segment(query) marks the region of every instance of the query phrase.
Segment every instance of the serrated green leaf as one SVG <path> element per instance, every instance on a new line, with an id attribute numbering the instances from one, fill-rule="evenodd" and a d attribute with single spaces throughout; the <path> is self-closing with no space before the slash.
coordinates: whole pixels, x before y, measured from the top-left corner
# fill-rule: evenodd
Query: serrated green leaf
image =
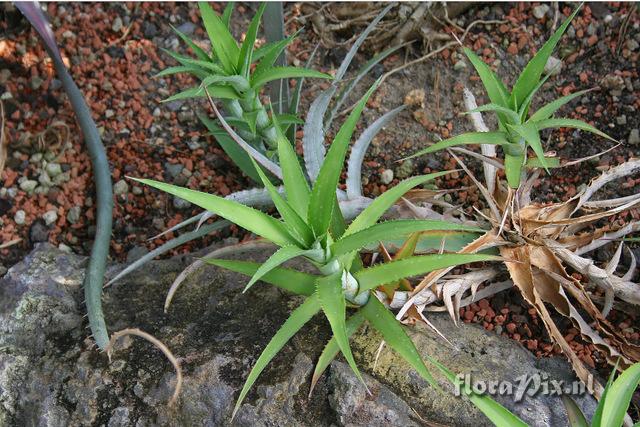
<path id="1" fill-rule="evenodd" d="M 358 379 L 366 386 L 353 357 L 349 343 L 346 326 L 346 301 L 343 292 L 342 286 L 341 273 L 336 274 L 318 279 L 316 289 L 321 308 L 330 324 L 333 335 L 342 353 Z"/>
<path id="2" fill-rule="evenodd" d="M 373 242 L 378 242 L 389 236 L 399 237 L 420 231 L 435 230 L 451 230 L 475 232 L 483 232 L 481 228 L 467 226 L 442 220 L 419 220 L 401 219 L 376 224 L 357 232 L 345 236 L 333 243 L 331 247 L 331 252 L 333 256 L 339 256 L 354 251 L 358 250 Z"/>
<path id="3" fill-rule="evenodd" d="M 326 345 L 321 354 L 315 367 L 310 386 L 309 396 L 311 396 L 317 382 L 326 369 L 335 358 L 340 350 L 335 336 L 332 336 Z M 361 311 L 358 311 L 346 321 L 346 327 L 347 337 L 350 338 L 364 322 L 364 317 Z"/>
<path id="4" fill-rule="evenodd" d="M 535 123 L 528 122 L 520 125 L 507 125 L 511 129 L 524 139 L 527 144 L 532 148 L 541 164 L 548 173 L 548 166 L 544 155 L 544 151 L 540 137 L 538 128 Z"/>
<path id="5" fill-rule="evenodd" d="M 302 125 L 300 124 L 304 124 L 304 120 L 303 120 L 292 114 L 285 113 L 281 114 L 275 114 L 277 120 L 281 126 L 284 125 L 297 124 Z"/>
<path id="6" fill-rule="evenodd" d="M 136 181 L 155 188 L 186 200 L 204 209 L 212 212 L 278 245 L 283 246 L 289 245 L 297 243 L 295 239 L 289 234 L 284 224 L 272 217 L 262 212 L 236 202 L 217 196 L 152 180 L 146 179 L 130 178 Z"/>
<path id="7" fill-rule="evenodd" d="M 249 282 L 244 289 L 243 292 L 245 292 L 265 275 L 285 262 L 297 257 L 303 256 L 309 252 L 308 250 L 291 245 L 292 246 L 284 246 L 280 248 L 265 261 L 258 269 L 251 278 Z"/>
<path id="8" fill-rule="evenodd" d="M 289 317 L 271 340 L 258 359 L 251 371 L 240 393 L 232 414 L 232 419 L 234 418 L 248 392 L 257 379 L 260 374 L 268 364 L 289 340 L 294 335 L 320 310 L 320 304 L 315 294 L 306 299 L 304 303 L 292 312 Z"/>
<path id="9" fill-rule="evenodd" d="M 289 141 L 284 135 L 280 126 L 278 115 L 272 115 L 272 121 L 276 130 L 278 155 L 283 173 L 283 181 L 285 188 L 287 199 L 296 212 L 303 218 L 307 218 L 308 207 L 310 195 L 310 191 L 308 183 L 293 147 Z"/>
<path id="10" fill-rule="evenodd" d="M 229 30 L 230 28 L 230 20 L 234 9 L 235 3 L 236 2 L 231 1 L 226 4 L 224 11 L 223 9 L 222 21 Z"/>
<path id="11" fill-rule="evenodd" d="M 359 271 L 355 275 L 359 285 L 359 292 L 370 290 L 386 283 L 414 276 L 424 274 L 436 270 L 449 267 L 476 262 L 487 261 L 500 261 L 501 257 L 483 254 L 438 254 L 436 255 L 425 255 L 412 257 L 376 265 Z"/>
<path id="12" fill-rule="evenodd" d="M 570 427 L 590 427 L 582 411 L 572 398 L 569 396 L 563 394 L 560 396 L 566 411 L 567 415 L 568 422 Z"/>
<path id="13" fill-rule="evenodd" d="M 574 11 L 563 23 L 529 62 L 518 78 L 516 83 L 513 88 L 510 101 L 513 102 L 516 100 L 525 100 L 530 93 L 536 86 L 539 81 L 548 60 L 560 39 L 563 34 L 566 30 L 571 21 L 579 10 L 581 6 L 580 4 Z"/>
<path id="14" fill-rule="evenodd" d="M 188 66 L 173 66 L 165 69 L 161 71 L 154 76 L 154 78 L 164 77 L 164 76 L 182 73 L 190 73 L 194 74 L 194 67 Z"/>
<path id="15" fill-rule="evenodd" d="M 232 87 L 226 86 L 212 85 L 207 87 L 207 89 L 213 98 L 228 99 L 239 99 L 240 97 Z M 169 97 L 161 101 L 163 103 L 186 99 L 201 98 L 206 96 L 204 92 L 199 85 L 198 87 L 190 88 Z"/>
<path id="16" fill-rule="evenodd" d="M 220 62 L 227 73 L 231 74 L 235 74 L 236 70 L 236 66 L 239 54 L 239 47 L 229 31 L 228 27 L 206 1 L 198 3 L 205 28 L 211 42 L 215 56 Z"/>
<path id="17" fill-rule="evenodd" d="M 590 125 L 582 121 L 574 119 L 562 118 L 554 118 L 539 121 L 535 123 L 538 129 L 541 130 L 549 128 L 561 128 L 563 127 L 574 128 L 590 132 L 615 142 L 617 141 L 605 133 Z"/>
<path id="18" fill-rule="evenodd" d="M 313 243 L 313 233 L 311 229 L 292 207 L 287 201 L 285 201 L 271 182 L 264 173 L 259 165 L 252 159 L 251 159 L 257 172 L 258 172 L 263 184 L 268 191 L 271 198 L 276 208 L 284 221 L 286 226 L 290 228 L 294 235 L 298 238 L 296 243 L 303 248 L 307 248 Z"/>
<path id="19" fill-rule="evenodd" d="M 182 65 L 187 66 L 191 66 L 193 74 L 201 78 L 208 76 L 209 72 L 213 72 L 219 75 L 224 75 L 225 73 L 223 69 L 218 65 L 210 61 L 196 59 L 178 54 L 167 49 L 161 48 L 162 51 L 174 59 Z"/>
<path id="20" fill-rule="evenodd" d="M 545 161 L 548 168 L 557 168 L 561 167 L 561 163 L 559 157 L 551 157 L 545 156 Z M 526 160 L 525 167 L 531 169 L 544 167 L 538 158 L 529 158 Z"/>
<path id="21" fill-rule="evenodd" d="M 199 60 L 209 62 L 211 59 L 207 53 L 195 43 L 187 36 L 172 25 L 170 23 L 170 26 L 175 33 L 182 39 L 184 43 L 188 45 L 188 47 L 192 49 L 194 53 Z"/>
<path id="22" fill-rule="evenodd" d="M 425 379 L 429 384 L 438 389 L 440 388 L 431 374 L 426 367 L 422 359 L 415 346 L 401 325 L 376 297 L 372 295 L 369 299 L 368 303 L 361 308 L 361 312 L 372 327 L 380 332 L 387 344 L 415 369 L 421 377 Z"/>
<path id="23" fill-rule="evenodd" d="M 435 173 L 413 177 L 402 181 L 395 186 L 389 189 L 373 200 L 370 205 L 365 208 L 351 223 L 344 234 L 346 236 L 360 231 L 377 223 L 384 213 L 401 197 L 408 191 L 417 186 L 441 176 L 452 172 L 449 171 Z"/>
<path id="24" fill-rule="evenodd" d="M 224 85 L 227 84 L 233 87 L 238 93 L 243 93 L 250 89 L 249 82 L 243 77 L 238 75 L 228 76 L 216 75 L 212 75 L 205 78 L 201 84 L 200 89 L 204 94 L 204 87 L 207 86 L 207 87 L 214 84 L 220 84 Z"/>
<path id="25" fill-rule="evenodd" d="M 279 267 L 272 269 L 267 273 L 262 276 L 260 280 L 295 294 L 309 296 L 315 294 L 315 286 L 318 276 L 290 269 Z M 207 263 L 248 276 L 254 275 L 262 265 L 262 263 L 243 261 L 219 259 L 203 259 Z"/>
<path id="26" fill-rule="evenodd" d="M 572 100 L 590 91 L 591 90 L 583 90 L 557 99 L 547 104 L 539 109 L 530 117 L 529 121 L 534 122 L 538 122 L 550 118 L 558 110 L 563 106 Z"/>
<path id="27" fill-rule="evenodd" d="M 477 56 L 471 49 L 463 48 L 464 52 L 476 70 L 481 79 L 488 96 L 492 103 L 507 108 L 509 107 L 509 94 L 503 83 L 499 78 L 482 59 Z M 497 113 L 501 122 L 508 122 L 502 113 Z"/>
<path id="28" fill-rule="evenodd" d="M 250 66 L 253 62 L 252 57 L 253 57 L 254 45 L 256 40 L 258 28 L 267 3 L 262 3 L 259 7 L 250 24 L 245 35 L 245 38 L 241 46 L 236 68 L 239 70 L 239 74 L 249 80 Z"/>
<path id="29" fill-rule="evenodd" d="M 351 138 L 361 114 L 369 98 L 379 84 L 375 83 L 360 100 L 345 121 L 336 135 L 328 151 L 312 190 L 309 202 L 308 215 L 308 221 L 311 225 L 316 237 L 322 236 L 329 229 L 336 200 L 335 194 Z"/>
<path id="30" fill-rule="evenodd" d="M 525 122 L 533 98 L 538 91 L 551 76 L 551 73 L 549 73 L 541 80 L 529 94 L 521 104 L 518 109 L 518 113 L 520 116 L 521 122 Z"/>
<path id="31" fill-rule="evenodd" d="M 475 393 L 471 390 L 467 391 L 465 387 L 461 387 L 471 402 L 497 427 L 528 427 L 528 425 L 518 417 L 487 395 L 480 395 Z M 452 384 L 459 382 L 454 373 L 441 363 L 427 355 L 428 360 L 441 371 Z"/>
<path id="32" fill-rule="evenodd" d="M 624 419 L 631 400 L 636 389 L 640 383 L 640 363 L 635 363 L 623 371 L 615 381 L 611 385 L 607 393 L 602 411 L 601 426 L 621 426 Z"/>
<path id="33" fill-rule="evenodd" d="M 295 38 L 303 29 L 297 30 L 297 32 L 290 36 L 281 40 L 270 43 L 257 50 L 256 51 L 256 60 L 261 59 L 254 70 L 254 74 L 259 74 L 271 68 L 277 59 L 283 51 Z"/>
<path id="34" fill-rule="evenodd" d="M 466 114 L 470 114 L 476 112 L 481 112 L 492 111 L 498 113 L 502 113 L 506 116 L 510 118 L 510 123 L 515 124 L 520 124 L 520 118 L 519 114 L 515 111 L 509 108 L 503 107 L 499 105 L 494 103 L 489 104 L 485 104 L 465 113 Z"/>
<path id="35" fill-rule="evenodd" d="M 525 159 L 524 155 L 513 155 L 505 154 L 504 167 L 505 165 L 505 173 L 509 186 L 514 189 L 519 187 L 520 182 L 522 174 L 522 169 L 524 165 Z"/>
<path id="36" fill-rule="evenodd" d="M 466 133 L 440 141 L 430 146 L 425 149 L 421 150 L 406 158 L 408 159 L 438 151 L 447 148 L 461 145 L 480 144 L 504 145 L 509 143 L 508 137 L 506 133 L 497 131 L 499 132 L 472 132 Z"/>
<path id="37" fill-rule="evenodd" d="M 282 67 L 274 67 L 266 69 L 259 74 L 255 72 L 250 83 L 252 87 L 257 90 L 267 83 L 271 81 L 282 79 L 298 78 L 301 77 L 310 78 L 333 79 L 330 75 L 315 70 L 288 66 Z"/>
<path id="38" fill-rule="evenodd" d="M 243 111 L 243 116 L 244 120 L 247 125 L 249 130 L 252 134 L 256 134 L 257 130 L 257 120 L 259 113 L 260 115 L 260 110 L 253 110 L 255 111 L 246 112 L 248 111 Z"/>
<path id="39" fill-rule="evenodd" d="M 247 152 L 241 147 L 221 128 L 212 120 L 202 114 L 198 114 L 199 118 L 233 162 L 246 175 L 258 184 L 261 184 L 261 180 Z"/>

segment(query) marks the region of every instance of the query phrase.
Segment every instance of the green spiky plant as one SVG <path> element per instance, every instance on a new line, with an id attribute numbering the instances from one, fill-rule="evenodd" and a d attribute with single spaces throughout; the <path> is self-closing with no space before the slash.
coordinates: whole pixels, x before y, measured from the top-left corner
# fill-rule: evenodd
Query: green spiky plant
<path id="1" fill-rule="evenodd" d="M 264 350 L 249 374 L 235 406 L 234 415 L 261 372 L 286 343 L 295 334 L 317 313 L 323 312 L 331 327 L 334 342 L 358 378 L 362 379 L 349 346 L 349 331 L 360 316 L 380 332 L 390 346 L 396 351 L 430 384 L 438 386 L 410 339 L 399 323 L 372 292 L 380 285 L 446 267 L 473 262 L 495 260 L 495 256 L 483 254 L 445 254 L 414 256 L 367 268 L 363 267 L 359 253 L 363 247 L 381 240 L 389 234 L 400 235 L 429 230 L 453 230 L 475 232 L 476 228 L 438 220 L 397 220 L 378 223 L 382 215 L 406 192 L 447 172 L 409 178 L 378 197 L 347 226 L 337 203 L 336 191 L 351 138 L 367 100 L 375 88 L 375 84 L 356 105 L 337 133 L 325 157 L 313 186 L 309 186 L 292 145 L 284 135 L 276 117 L 272 116 L 277 137 L 277 149 L 285 192 L 280 194 L 258 164 L 254 165 L 280 216 L 276 218 L 239 203 L 216 196 L 147 179 L 135 180 L 189 201 L 238 225 L 277 245 L 279 249 L 262 264 L 243 261 L 208 259 L 208 263 L 251 276 L 245 291 L 260 280 L 305 297 L 304 302 L 295 309 Z M 519 419 L 488 397 L 470 394 L 469 398 L 493 421 L 500 425 L 523 425 Z M 303 256 L 317 267 L 318 274 L 314 275 L 280 267 L 283 262 Z M 434 359 L 428 359 L 451 381 L 455 380 L 454 375 Z M 356 313 L 347 320 L 348 309 L 353 309 Z"/>
<path id="2" fill-rule="evenodd" d="M 196 57 L 190 57 L 166 50 L 163 50 L 180 64 L 166 69 L 156 75 L 160 77 L 180 73 L 188 73 L 199 79 L 200 84 L 167 98 L 164 102 L 205 96 L 205 88 L 214 99 L 222 101 L 229 122 L 235 126 L 242 137 L 262 153 L 271 158 L 276 154 L 277 136 L 264 104 L 260 100 L 261 91 L 267 83 L 278 80 L 296 78 L 313 78 L 332 79 L 329 75 L 311 69 L 288 66 L 275 66 L 276 61 L 285 49 L 294 39 L 296 35 L 269 43 L 260 48 L 254 47 L 262 17 L 266 6 L 263 2 L 259 7 L 246 32 L 244 41 L 240 44 L 234 39 L 229 29 L 229 24 L 233 9 L 233 2 L 228 3 L 221 17 L 205 2 L 200 2 L 199 6 L 204 26 L 211 42 L 212 54 L 208 53 L 177 29 L 173 28 L 177 34 L 193 52 Z M 259 179 L 245 151 L 238 147 L 215 122 L 209 120 L 205 117 L 201 117 L 203 122 L 220 143 L 222 147 L 240 168 L 249 176 L 259 182 Z M 288 126 L 300 121 L 292 114 L 282 114 L 277 116 L 281 124 Z"/>
<path id="3" fill-rule="evenodd" d="M 627 411 L 635 391 L 640 383 L 640 363 L 635 363 L 622 372 L 618 378 L 614 381 L 614 377 L 617 370 L 617 365 L 613 370 L 604 389 L 593 416 L 591 422 L 588 422 L 584 414 L 572 398 L 567 395 L 562 395 L 561 397 L 566 410 L 570 427 L 621 427 L 627 417 Z M 635 426 L 639 426 L 638 422 Z"/>
<path id="4" fill-rule="evenodd" d="M 389 48 L 373 57 L 353 74 L 346 74 L 359 48 L 377 24 L 391 8 L 391 3 L 379 14 L 359 36 L 349 50 L 331 82 L 331 86 L 319 94 L 311 104 L 304 126 L 303 149 L 305 173 L 309 178 L 310 184 L 314 182 L 324 155 L 325 130 L 329 128 L 340 109 L 359 81 L 369 73 L 374 66 L 399 49 L 399 46 Z M 352 148 L 349 160 L 346 192 L 340 191 L 338 195 L 341 207 L 347 219 L 351 219 L 355 213 L 369 201 L 363 196 L 360 169 L 368 146 L 380 130 L 403 110 L 402 106 L 388 112 L 369 125 Z M 197 222 L 196 228 L 166 242 L 130 265 L 109 280 L 108 285 L 120 279 L 155 258 L 183 244 L 216 231 L 228 225 L 228 221 L 218 221 L 205 225 L 206 220 L 212 216 L 212 212 L 204 212 L 188 219 L 152 238 L 158 238 L 169 232 L 175 232 Z M 241 132 L 233 118 L 220 111 L 221 119 L 200 114 L 200 119 L 237 166 L 261 187 L 261 182 L 248 153 L 253 147 L 239 135 L 235 141 L 220 125 L 222 119 L 232 128 Z M 254 188 L 233 193 L 226 197 L 257 208 L 274 206 L 265 188 Z M 289 119 L 297 114 L 304 78 L 299 78 L 291 97 L 289 112 Z M 270 163 L 263 163 L 273 176 L 279 176 L 278 158 L 272 158 Z M 291 125 L 287 134 L 290 141 L 295 140 L 297 122 L 290 121 Z M 231 13 L 231 6 L 226 7 L 222 20 L 227 22 Z M 281 127 L 286 127 L 288 123 L 283 123 L 282 116 L 278 116 Z M 313 57 L 312 53 L 306 66 L 308 68 Z"/>
<path id="5" fill-rule="evenodd" d="M 438 142 L 410 156 L 414 157 L 434 152 L 451 147 L 470 144 L 489 144 L 501 146 L 504 154 L 504 165 L 507 182 L 512 189 L 519 187 L 524 166 L 541 166 L 547 170 L 558 165 L 557 159 L 545 157 L 540 132 L 550 128 L 574 128 L 590 132 L 613 141 L 613 139 L 589 124 L 579 120 L 566 118 L 553 118 L 554 114 L 564 105 L 587 91 L 581 91 L 556 99 L 531 114 L 529 110 L 534 96 L 550 76 L 541 77 L 547 62 L 563 34 L 580 8 L 580 5 L 563 23 L 529 62 L 518 78 L 510 93 L 499 77 L 469 48 L 464 47 L 463 51 L 476 70 L 491 102 L 468 113 L 490 111 L 497 113 L 499 130 L 489 132 L 472 132 L 459 135 Z M 535 152 L 536 159 L 527 159 L 529 147 Z"/>

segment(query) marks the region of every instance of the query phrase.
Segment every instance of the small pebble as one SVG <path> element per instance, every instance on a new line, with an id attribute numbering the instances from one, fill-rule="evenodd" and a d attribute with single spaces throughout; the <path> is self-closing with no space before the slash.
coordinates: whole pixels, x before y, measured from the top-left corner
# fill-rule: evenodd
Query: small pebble
<path id="1" fill-rule="evenodd" d="M 628 139 L 628 143 L 631 145 L 636 145 L 640 144 L 640 129 L 636 128 L 630 131 Z"/>
<path id="2" fill-rule="evenodd" d="M 549 10 L 549 6 L 545 4 L 543 4 L 533 8 L 533 16 L 537 19 L 542 19 Z"/>
<path id="3" fill-rule="evenodd" d="M 175 209 L 182 210 L 188 209 L 191 207 L 191 203 L 183 199 L 178 197 L 174 197 L 173 200 L 173 205 Z"/>
<path id="4" fill-rule="evenodd" d="M 58 218 L 57 211 L 55 210 L 48 210 L 42 217 L 44 220 L 46 225 L 50 225 L 55 223 L 56 222 Z"/>
<path id="5" fill-rule="evenodd" d="M 124 195 L 128 193 L 129 189 L 128 183 L 124 180 L 119 180 L 113 187 L 113 191 L 115 195 Z"/>
<path id="6" fill-rule="evenodd" d="M 386 185 L 390 184 L 393 180 L 394 176 L 393 170 L 389 169 L 385 169 L 382 173 L 380 178 L 382 183 Z"/>
<path id="7" fill-rule="evenodd" d="M 67 213 L 67 220 L 72 224 L 76 224 L 80 219 L 80 217 L 82 212 L 82 208 L 79 206 L 73 206 Z"/>
<path id="8" fill-rule="evenodd" d="M 19 225 L 21 225 L 25 223 L 26 219 L 26 214 L 24 210 L 19 210 L 15 213 L 14 218 L 14 222 Z"/>
<path id="9" fill-rule="evenodd" d="M 550 56 L 547 61 L 544 68 L 544 72 L 545 74 L 549 74 L 553 76 L 559 75 L 561 73 L 562 67 L 562 61 L 559 59 L 552 56 Z"/>
<path id="10" fill-rule="evenodd" d="M 19 184 L 21 190 L 22 190 L 28 193 L 32 193 L 34 191 L 38 184 L 38 182 L 34 180 L 25 180 Z"/>

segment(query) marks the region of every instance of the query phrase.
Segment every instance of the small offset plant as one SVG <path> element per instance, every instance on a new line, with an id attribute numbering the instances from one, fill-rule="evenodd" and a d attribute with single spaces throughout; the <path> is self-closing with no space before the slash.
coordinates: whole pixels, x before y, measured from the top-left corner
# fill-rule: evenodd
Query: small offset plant
<path id="1" fill-rule="evenodd" d="M 584 414 L 572 398 L 567 395 L 561 395 L 567 414 L 570 427 L 615 427 L 622 426 L 627 416 L 627 411 L 634 393 L 640 382 L 640 363 L 636 363 L 622 372 L 618 378 L 614 381 L 614 377 L 617 369 L 613 369 L 591 421 L 592 422 L 588 422 Z"/>
<path id="2" fill-rule="evenodd" d="M 560 98 L 528 116 L 531 99 L 544 81 L 538 81 L 548 57 L 577 11 L 574 12 L 528 64 L 511 93 L 507 94 L 497 76 L 468 50 L 467 54 L 478 71 L 492 101 L 488 106 L 477 108 L 472 94 L 465 90 L 465 103 L 476 132 L 462 135 L 437 143 L 418 154 L 446 148 L 471 179 L 487 203 L 487 209 L 478 212 L 477 220 L 486 224 L 487 232 L 467 245 L 458 253 L 475 253 L 482 250 L 497 249 L 502 257 L 501 262 L 453 277 L 447 275 L 451 268 L 430 272 L 410 291 L 396 290 L 406 295 L 395 299 L 406 301 L 397 316 L 402 319 L 411 307 L 420 312 L 435 302 L 443 302 L 454 321 L 458 321 L 459 309 L 477 299 L 479 293 L 485 298 L 514 286 L 534 310 L 547 331 L 552 342 L 558 346 L 569 360 L 578 378 L 586 384 L 590 393 L 601 400 L 606 389 L 596 381 L 591 382 L 589 370 L 567 340 L 550 308 L 580 331 L 581 337 L 600 351 L 611 365 L 618 359 L 625 367 L 640 361 L 640 349 L 628 340 L 607 318 L 616 301 L 640 307 L 640 285 L 633 281 L 637 263 L 634 254 L 629 250 L 631 262 L 625 273 L 617 273 L 624 247 L 624 239 L 618 246 L 610 260 L 602 267 L 589 257 L 589 253 L 640 230 L 640 221 L 633 220 L 623 225 L 600 222 L 640 205 L 640 194 L 592 201 L 595 194 L 606 185 L 640 171 L 640 159 L 633 158 L 604 172 L 567 201 L 548 204 L 535 203 L 532 198 L 532 189 L 544 166 L 550 167 L 552 159 L 545 158 L 540 143 L 539 130 L 549 127 L 575 127 L 609 138 L 593 127 L 577 120 L 550 118 L 554 113 L 576 95 Z M 455 151 L 478 158 L 483 162 L 484 183 L 476 178 Z M 489 132 L 482 118 L 482 111 L 495 111 L 499 117 L 500 131 Z M 498 162 L 487 150 L 497 145 L 501 145 L 505 153 L 505 163 Z M 454 146 L 475 143 L 482 144 L 483 155 Z M 527 144 L 533 148 L 538 158 L 527 161 L 524 148 Z M 595 156 L 565 162 L 564 165 L 577 165 Z M 507 182 L 500 180 L 496 172 L 502 168 L 506 171 Z M 511 280 L 501 282 L 494 280 L 507 271 Z M 430 218 L 429 213 L 418 218 Z"/>
<path id="3" fill-rule="evenodd" d="M 557 44 L 578 11 L 579 6 L 564 22 L 529 62 L 518 78 L 510 93 L 500 78 L 471 50 L 465 47 L 463 50 L 480 77 L 491 103 L 481 106 L 468 113 L 492 111 L 497 114 L 499 130 L 495 131 L 466 133 L 440 141 L 412 155 L 413 157 L 435 152 L 450 147 L 469 144 L 489 144 L 501 146 L 504 154 L 504 168 L 508 183 L 511 188 L 518 188 L 521 182 L 522 173 L 525 166 L 540 166 L 546 169 L 559 166 L 557 159 L 545 157 L 540 132 L 550 128 L 574 128 L 590 132 L 608 139 L 613 139 L 587 123 L 579 120 L 566 118 L 553 118 L 554 114 L 563 106 L 588 91 L 581 91 L 556 99 L 531 114 L 530 107 L 534 96 L 550 76 L 550 74 L 541 79 L 546 64 Z M 532 149 L 535 154 L 537 161 L 528 158 L 527 148 Z"/>
<path id="4" fill-rule="evenodd" d="M 260 100 L 261 89 L 268 83 L 276 80 L 307 77 L 312 78 L 331 79 L 331 76 L 311 69 L 287 66 L 275 66 L 276 60 L 295 37 L 295 34 L 282 40 L 269 43 L 258 49 L 254 48 L 260 24 L 265 8 L 265 4 L 260 5 L 247 30 L 244 41 L 239 45 L 229 31 L 229 23 L 233 8 L 233 2 L 228 3 L 221 18 L 207 2 L 200 2 L 199 6 L 205 28 L 209 36 L 213 52 L 209 54 L 177 29 L 173 29 L 193 52 L 196 57 L 189 57 L 165 50 L 173 58 L 180 64 L 161 71 L 157 76 L 165 76 L 178 73 L 188 73 L 200 79 L 199 85 L 169 97 L 165 102 L 188 98 L 205 97 L 205 88 L 213 99 L 222 101 L 227 117 L 227 121 L 235 127 L 240 135 L 253 147 L 270 158 L 276 156 L 277 136 L 264 104 Z M 245 151 L 238 147 L 214 121 L 201 117 L 202 121 L 217 139 L 225 151 L 246 174 L 259 182 L 257 175 Z M 275 115 L 284 127 L 299 122 L 295 115 L 296 105 L 292 105 L 294 114 Z M 287 111 L 290 106 L 285 106 L 278 111 Z"/>
<path id="5" fill-rule="evenodd" d="M 276 218 L 239 203 L 216 196 L 147 179 L 135 180 L 187 200 L 232 222 L 275 244 L 279 249 L 263 263 L 217 259 L 207 259 L 208 263 L 251 276 L 245 291 L 260 280 L 305 297 L 304 302 L 293 312 L 265 349 L 252 369 L 236 403 L 234 415 L 261 372 L 292 336 L 316 314 L 322 312 L 329 322 L 333 335 L 316 371 L 320 374 L 339 349 L 357 377 L 362 379 L 349 346 L 349 338 L 360 318 L 367 320 L 402 357 L 432 386 L 438 386 L 410 339 L 399 323 L 372 291 L 384 284 L 438 269 L 473 262 L 495 260 L 496 256 L 481 254 L 442 254 L 413 256 L 366 268 L 362 264 L 359 251 L 369 244 L 378 242 L 390 234 L 399 235 L 429 230 L 450 230 L 476 232 L 476 228 L 439 220 L 395 220 L 378 223 L 382 215 L 407 191 L 446 173 L 431 174 L 407 179 L 378 197 L 347 226 L 337 202 L 336 192 L 351 137 L 367 100 L 376 87 L 375 84 L 357 104 L 337 133 L 320 168 L 317 179 L 311 188 L 308 184 L 292 145 L 284 135 L 275 117 L 271 116 L 276 130 L 278 154 L 284 186 L 284 194 L 279 193 L 256 162 L 254 165 L 280 216 Z M 488 397 L 472 394 L 468 397 L 492 420 L 501 425 L 523 425 L 516 417 Z M 283 262 L 302 256 L 316 266 L 319 274 L 314 275 L 280 267 Z M 430 358 L 431 362 L 452 382 L 455 376 L 441 364 Z M 347 312 L 356 311 L 347 321 Z"/>

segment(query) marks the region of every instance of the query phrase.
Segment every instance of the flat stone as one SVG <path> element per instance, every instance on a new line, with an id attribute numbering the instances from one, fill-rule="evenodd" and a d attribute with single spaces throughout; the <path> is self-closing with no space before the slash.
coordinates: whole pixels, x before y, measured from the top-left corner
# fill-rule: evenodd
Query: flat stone
<path id="1" fill-rule="evenodd" d="M 640 129 L 636 128 L 630 131 L 628 138 L 628 143 L 631 145 L 636 145 L 640 144 Z"/>

